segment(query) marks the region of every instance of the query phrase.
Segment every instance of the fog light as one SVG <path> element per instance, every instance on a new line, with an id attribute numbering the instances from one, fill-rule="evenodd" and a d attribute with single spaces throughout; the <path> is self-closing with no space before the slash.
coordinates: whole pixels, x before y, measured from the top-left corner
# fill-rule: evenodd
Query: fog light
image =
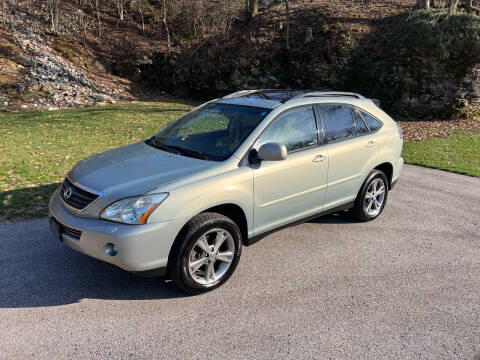
<path id="1" fill-rule="evenodd" d="M 118 252 L 118 251 L 114 244 L 112 243 L 107 243 L 105 246 L 105 254 L 109 256 L 115 256 Z"/>

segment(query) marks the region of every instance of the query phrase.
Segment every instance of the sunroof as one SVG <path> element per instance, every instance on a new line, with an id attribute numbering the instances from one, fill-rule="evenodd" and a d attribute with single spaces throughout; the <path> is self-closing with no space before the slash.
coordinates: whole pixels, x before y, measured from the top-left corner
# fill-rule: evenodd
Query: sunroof
<path id="1" fill-rule="evenodd" d="M 260 91 L 246 95 L 245 96 L 245 97 L 276 101 L 281 102 L 288 100 L 293 97 L 302 93 L 304 93 L 304 91 L 294 90 L 266 90 L 264 91 Z"/>

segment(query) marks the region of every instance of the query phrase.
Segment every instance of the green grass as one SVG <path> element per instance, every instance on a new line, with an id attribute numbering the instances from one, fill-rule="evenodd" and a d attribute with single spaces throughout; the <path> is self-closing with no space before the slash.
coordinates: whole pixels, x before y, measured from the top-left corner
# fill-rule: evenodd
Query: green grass
<path id="1" fill-rule="evenodd" d="M 454 135 L 447 138 L 439 138 L 435 137 L 420 141 L 405 142 L 403 154 L 405 162 L 412 164 L 445 170 L 467 175 L 480 177 L 480 132 L 471 132 L 461 135 Z"/>
<path id="2" fill-rule="evenodd" d="M 182 101 L 171 101 L 155 103 L 130 103 L 80 109 L 45 112 L 0 113 L 0 221 L 15 220 L 48 215 L 48 201 L 52 193 L 75 163 L 90 155 L 123 145 L 139 141 L 152 135 L 190 109 L 195 104 Z"/>

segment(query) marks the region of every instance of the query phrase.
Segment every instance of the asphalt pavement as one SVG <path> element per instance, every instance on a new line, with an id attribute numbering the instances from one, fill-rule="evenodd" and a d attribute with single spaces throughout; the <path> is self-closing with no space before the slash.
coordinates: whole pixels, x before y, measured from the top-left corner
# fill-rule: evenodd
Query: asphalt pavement
<path id="1" fill-rule="evenodd" d="M 47 219 L 0 225 L 0 359 L 155 358 L 166 359 L 480 359 L 480 179 L 420 167 L 406 166 L 399 182 L 390 195 L 384 213 L 371 223 L 356 223 L 342 214 L 325 217 L 279 231 L 244 249 L 239 266 L 230 280 L 223 287 L 204 295 L 188 297 L 169 282 L 136 276 L 76 252 L 57 241 L 50 233 Z"/>

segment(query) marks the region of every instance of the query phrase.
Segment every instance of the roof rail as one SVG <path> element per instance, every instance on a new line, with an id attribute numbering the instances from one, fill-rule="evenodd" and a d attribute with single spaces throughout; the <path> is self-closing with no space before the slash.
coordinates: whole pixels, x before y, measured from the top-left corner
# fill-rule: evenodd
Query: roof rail
<path id="1" fill-rule="evenodd" d="M 308 97 L 354 97 L 360 99 L 365 99 L 365 97 L 357 93 L 349 92 L 327 91 L 310 91 L 312 92 L 308 92 L 302 93 L 291 98 L 284 102 L 295 100 Z"/>
<path id="2" fill-rule="evenodd" d="M 224 99 L 228 99 L 232 98 L 239 97 L 252 94 L 259 91 L 258 89 L 254 90 L 242 90 L 226 95 L 221 98 Z"/>

